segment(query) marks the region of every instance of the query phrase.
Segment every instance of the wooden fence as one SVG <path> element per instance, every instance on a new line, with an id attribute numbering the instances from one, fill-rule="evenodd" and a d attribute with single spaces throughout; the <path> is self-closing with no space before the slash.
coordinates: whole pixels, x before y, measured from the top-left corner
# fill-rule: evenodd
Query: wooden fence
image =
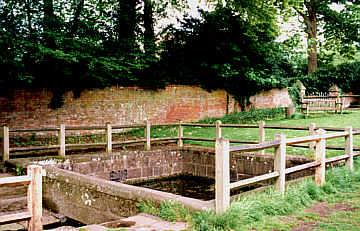
<path id="1" fill-rule="evenodd" d="M 359 154 L 354 154 L 354 150 L 360 151 L 360 147 L 354 147 L 353 136 L 360 134 L 360 129 L 346 128 L 324 127 L 318 128 L 313 123 L 308 126 L 299 126 L 267 125 L 262 121 L 257 124 L 222 124 L 219 120 L 214 124 L 186 123 L 181 122 L 172 124 L 159 124 L 151 125 L 148 120 L 144 124 L 130 125 L 116 125 L 94 126 L 66 127 L 63 124 L 56 128 L 28 129 L 10 129 L 4 126 L 1 130 L 2 143 L 1 148 L 3 155 L 3 161 L 9 160 L 11 152 L 20 151 L 31 151 L 40 150 L 57 149 L 60 156 L 65 156 L 67 148 L 82 147 L 104 147 L 108 154 L 112 152 L 114 145 L 124 145 L 136 143 L 144 143 L 145 150 L 150 150 L 152 142 L 165 141 L 175 141 L 180 148 L 184 146 L 184 141 L 196 141 L 215 142 L 216 181 L 216 211 L 219 213 L 223 212 L 230 204 L 230 189 L 241 187 L 258 182 L 276 178 L 275 188 L 282 193 L 285 191 L 285 176 L 288 174 L 311 168 L 315 168 L 315 179 L 316 183 L 322 185 L 325 181 L 325 164 L 346 160 L 348 166 L 351 170 L 353 166 L 353 157 Z M 243 180 L 236 182 L 230 183 L 230 177 L 229 160 L 231 152 L 245 152 L 256 151 L 262 153 L 267 149 L 275 149 L 274 167 L 274 171 L 270 173 Z M 58 132 L 58 145 L 49 146 L 33 147 L 10 148 L 9 141 L 9 134 L 19 132 L 42 132 L 45 131 L 54 131 Z M 79 130 L 101 130 L 105 131 L 106 142 L 94 144 L 65 144 L 65 137 L 66 131 L 76 131 Z M 290 146 L 293 147 L 311 149 L 315 154 L 315 161 L 289 168 L 285 167 L 286 153 L 286 148 Z M 245 128 L 258 129 L 258 139 L 250 141 L 238 140 L 229 140 L 223 139 L 222 128 Z M 114 129 L 140 129 L 144 129 L 145 138 L 141 139 L 113 142 L 112 137 Z M 275 139 L 270 141 L 266 141 L 266 130 L 270 129 L 279 130 L 289 130 L 308 131 L 309 136 L 293 138 L 286 138 L 285 135 L 276 135 Z M 213 138 L 195 137 L 184 136 L 184 127 L 215 128 L 215 133 Z M 169 127 L 177 127 L 178 133 L 177 137 L 151 138 L 151 128 L 160 126 Z M 345 147 L 325 145 L 327 140 L 341 137 L 345 138 Z M 335 150 L 344 150 L 345 154 L 343 155 L 330 158 L 326 158 L 326 149 Z M 242 145 L 230 147 L 230 143 Z M 326 133 L 325 130 L 333 133 Z"/>
<path id="2" fill-rule="evenodd" d="M 114 147 L 118 147 L 122 145 L 137 144 L 144 143 L 145 150 L 150 150 L 153 143 L 166 141 L 177 142 L 178 147 L 183 147 L 185 141 L 192 141 L 215 142 L 217 138 L 222 137 L 222 128 L 237 128 L 235 129 L 247 128 L 258 129 L 258 140 L 239 140 L 231 139 L 230 142 L 236 144 L 256 144 L 265 142 L 266 138 L 266 130 L 272 129 L 279 130 L 289 130 L 308 131 L 311 136 L 315 133 L 316 125 L 312 123 L 308 126 L 295 126 L 273 125 L 267 125 L 262 120 L 257 124 L 222 124 L 219 120 L 214 124 L 188 123 L 181 122 L 170 124 L 153 124 L 152 126 L 148 120 L 144 124 L 126 125 L 115 125 L 107 124 L 103 126 L 66 126 L 62 123 L 59 127 L 45 128 L 21 129 L 2 127 L 0 131 L 0 141 L 1 139 L 0 153 L 2 153 L 2 161 L 6 161 L 11 158 L 10 154 L 16 152 L 51 150 L 58 151 L 58 156 L 66 156 L 66 150 L 72 150 L 78 148 L 104 148 L 107 153 L 111 153 Z M 38 132 L 58 132 L 58 145 L 22 147 L 10 147 L 10 135 L 16 133 L 35 133 Z M 67 131 L 86 131 L 103 131 L 104 132 L 106 142 L 100 143 L 66 144 L 65 140 Z M 145 138 L 132 140 L 118 141 L 113 141 L 114 130 L 120 129 L 144 129 Z M 215 128 L 215 132 L 214 137 L 196 137 L 184 136 L 184 127 Z M 178 135 L 173 137 L 151 138 L 151 129 L 155 127 L 177 127 Z M 307 148 L 314 149 L 314 142 L 308 145 L 298 144 L 294 144 L 288 145 L 299 148 Z M 344 128 L 326 127 L 320 127 L 328 131 L 344 131 Z M 343 147 L 333 146 L 328 146 L 325 148 L 332 150 L 343 150 Z M 360 147 L 353 148 L 360 151 Z M 264 149 L 259 151 L 264 154 Z"/>
<path id="3" fill-rule="evenodd" d="M 27 175 L 23 176 L 8 177 L 4 178 L 0 178 L 0 187 L 5 186 L 9 186 L 28 185 L 27 202 L 27 211 L 23 212 L 14 213 L 0 216 L 0 225 L 22 221 L 29 220 L 28 226 L 28 230 L 35 231 L 42 230 L 42 177 L 42 167 L 35 165 L 29 165 L 27 168 Z"/>
<path id="4" fill-rule="evenodd" d="M 344 131 L 327 134 L 324 129 L 318 129 L 314 135 L 294 138 L 288 138 L 283 134 L 276 135 L 274 141 L 263 142 L 258 144 L 250 145 L 230 146 L 230 141 L 222 138 L 216 139 L 215 174 L 215 187 L 216 193 L 215 197 L 216 213 L 223 213 L 230 205 L 230 190 L 270 179 L 276 179 L 275 184 L 275 189 L 281 193 L 285 193 L 285 175 L 307 169 L 315 168 L 315 183 L 322 186 L 325 182 L 325 170 L 326 164 L 346 160 L 346 164 L 349 169 L 353 170 L 353 157 L 360 154 L 354 154 L 353 143 L 353 135 L 360 135 L 360 131 L 353 131 L 353 127 L 348 127 Z M 240 152 L 262 151 L 270 148 L 275 148 L 274 167 L 274 171 L 266 174 L 230 183 L 230 168 L 229 164 L 231 152 Z M 286 169 L 286 147 L 304 143 L 314 143 L 315 151 L 315 161 Z M 345 154 L 330 158 L 326 158 L 326 140 L 345 137 Z"/>
<path id="5" fill-rule="evenodd" d="M 309 115 L 310 112 L 315 111 L 332 111 L 335 113 L 342 113 L 344 109 L 344 98 L 343 98 L 339 96 L 331 96 L 323 94 L 319 95 L 309 96 L 304 96 L 301 100 L 301 112 L 304 114 Z"/>

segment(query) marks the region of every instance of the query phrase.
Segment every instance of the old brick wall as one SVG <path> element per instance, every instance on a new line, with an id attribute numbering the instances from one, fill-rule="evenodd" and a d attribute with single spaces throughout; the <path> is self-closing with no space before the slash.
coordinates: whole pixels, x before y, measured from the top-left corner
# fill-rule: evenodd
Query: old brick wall
<path id="1" fill-rule="evenodd" d="M 292 104 L 292 101 L 287 89 L 288 88 L 283 88 L 285 89 L 273 89 L 269 91 L 265 91 L 261 92 L 254 96 L 250 97 L 250 106 L 257 109 L 264 108 L 285 107 L 287 107 Z"/>
<path id="2" fill-rule="evenodd" d="M 238 105 L 233 97 L 229 96 L 224 90 L 219 90 L 208 92 L 197 86 L 169 86 L 164 89 L 156 91 L 145 90 L 135 87 L 113 87 L 104 89 L 92 90 L 86 90 L 81 93 L 80 97 L 74 99 L 72 91 L 65 94 L 65 104 L 59 109 L 53 110 L 48 107 L 53 94 L 50 91 L 42 89 L 32 90 L 15 90 L 13 94 L 10 98 L 0 97 L 0 125 L 6 124 L 10 127 L 27 128 L 57 126 L 62 123 L 69 126 L 76 125 L 103 125 L 107 122 L 114 124 L 125 124 L 142 123 L 145 119 L 149 119 L 152 123 L 175 122 L 179 120 L 188 121 L 195 121 L 207 117 L 220 117 L 228 113 L 238 110 Z M 253 103 L 257 108 L 268 107 L 287 106 L 288 102 L 286 92 L 285 96 L 277 94 L 268 94 L 264 97 L 268 100 L 258 100 Z"/>

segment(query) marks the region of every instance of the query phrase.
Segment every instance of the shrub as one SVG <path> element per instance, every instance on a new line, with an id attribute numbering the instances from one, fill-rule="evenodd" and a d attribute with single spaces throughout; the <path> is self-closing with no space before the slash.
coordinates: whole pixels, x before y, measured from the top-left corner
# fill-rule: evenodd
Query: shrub
<path id="1" fill-rule="evenodd" d="M 221 118 L 208 118 L 200 121 L 200 122 L 205 123 L 214 123 L 218 120 L 219 120 L 223 123 L 232 123 L 236 124 L 245 123 L 254 123 L 262 120 L 266 120 L 284 118 L 284 108 L 277 108 L 273 109 L 252 109 L 249 111 L 245 111 L 228 114 Z"/>

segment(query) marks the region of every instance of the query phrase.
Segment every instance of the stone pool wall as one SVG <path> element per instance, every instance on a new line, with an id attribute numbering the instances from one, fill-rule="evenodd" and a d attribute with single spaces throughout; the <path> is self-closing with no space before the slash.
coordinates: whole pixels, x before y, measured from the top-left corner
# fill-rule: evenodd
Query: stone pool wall
<path id="1" fill-rule="evenodd" d="M 273 171 L 274 163 L 274 157 L 270 154 L 261 155 L 257 153 L 240 153 L 232 152 L 230 159 L 230 181 L 236 181 L 254 176 L 265 174 Z M 215 155 L 213 149 L 198 148 L 182 149 L 183 161 L 183 173 L 196 175 L 197 176 L 203 176 L 211 178 L 215 178 Z M 287 156 L 286 167 L 291 167 L 309 162 L 309 159 L 299 156 Z M 308 172 L 295 173 L 291 175 L 291 178 L 297 178 L 305 175 L 309 175 L 312 171 Z"/>
<path id="2" fill-rule="evenodd" d="M 209 209 L 214 209 L 214 200 L 206 201 L 185 197 L 173 194 L 116 182 L 109 180 L 111 171 L 127 170 L 127 178 L 123 180 L 145 179 L 163 177 L 179 174 L 188 174 L 213 178 L 215 174 L 214 150 L 210 148 L 200 148 L 190 147 L 179 149 L 175 146 L 151 151 L 124 151 L 115 152 L 111 155 L 103 154 L 75 156 L 67 156 L 67 160 L 57 160 L 61 163 L 46 166 L 46 174 L 43 191 L 44 207 L 58 213 L 87 224 L 100 223 L 121 217 L 131 216 L 138 212 L 137 203 L 142 200 L 150 200 L 156 203 L 166 200 L 179 201 L 187 207 L 194 210 Z M 236 180 L 266 173 L 273 170 L 273 155 L 263 155 L 247 153 L 233 153 L 231 157 L 231 180 Z M 287 159 L 287 167 L 307 162 L 307 159 L 298 157 Z M 37 160 L 21 159 L 16 159 L 11 161 L 13 165 L 25 165 Z M 298 176 L 304 176 L 303 172 Z"/>
<path id="3" fill-rule="evenodd" d="M 61 214 L 86 224 L 97 224 L 106 222 L 117 219 L 134 215 L 138 213 L 137 205 L 140 200 L 149 200 L 158 203 L 165 200 L 169 200 L 178 201 L 189 208 L 198 210 L 211 208 L 211 203 L 184 197 L 169 193 L 143 188 L 102 179 L 58 168 L 48 166 L 46 169 L 46 176 L 44 180 L 43 191 L 43 200 L 45 208 L 56 213 Z"/>
<path id="4" fill-rule="evenodd" d="M 73 157 L 72 160 L 58 165 L 60 168 L 108 180 L 110 179 L 110 172 L 121 173 L 121 171 L 126 170 L 126 176 L 119 181 L 138 179 L 145 179 L 175 175 L 180 174 L 191 174 L 195 176 L 200 176 L 204 177 L 215 178 L 215 156 L 214 149 L 210 148 L 199 148 L 195 147 L 179 149 L 174 148 L 166 148 L 148 151 L 123 151 L 115 152 L 110 155 L 102 155 L 82 157 Z M 230 176 L 232 181 L 236 181 L 253 176 L 260 175 L 273 171 L 273 154 L 261 155 L 254 153 L 231 153 L 230 164 L 231 167 Z M 290 167 L 308 162 L 309 160 L 304 157 L 288 156 L 286 166 Z"/>
<path id="5" fill-rule="evenodd" d="M 145 179 L 179 174 L 183 172 L 183 155 L 180 150 L 168 148 L 162 149 L 147 151 L 125 151 L 115 152 L 110 155 L 105 154 L 103 155 L 91 156 L 78 158 L 74 157 L 72 160 L 58 165 L 58 167 L 83 174 L 109 180 L 110 176 L 110 172 L 120 172 L 126 169 L 126 177 L 124 176 L 123 180 L 134 179 Z"/>

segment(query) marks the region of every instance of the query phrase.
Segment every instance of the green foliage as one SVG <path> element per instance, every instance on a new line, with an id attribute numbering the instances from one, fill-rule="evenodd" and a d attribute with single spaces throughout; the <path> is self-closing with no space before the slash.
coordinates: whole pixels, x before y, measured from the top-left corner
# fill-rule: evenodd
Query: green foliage
<path id="1" fill-rule="evenodd" d="M 335 84 L 339 86 L 344 92 L 352 92 L 356 94 L 360 93 L 360 89 L 358 87 L 360 83 L 360 61 L 354 62 L 348 62 L 337 65 L 331 65 L 331 64 L 320 67 L 317 72 L 312 75 L 308 76 L 304 76 L 301 80 L 307 88 L 307 92 L 316 92 L 320 91 L 323 92 L 327 92 L 330 87 Z"/>
<path id="2" fill-rule="evenodd" d="M 209 118 L 202 120 L 198 121 L 201 123 L 214 123 L 218 120 L 219 120 L 223 123 L 234 124 L 245 124 L 254 123 L 263 120 L 279 119 L 284 118 L 284 108 L 275 108 L 273 109 L 252 109 L 248 111 L 245 111 L 228 114 L 221 118 Z"/>
<path id="3" fill-rule="evenodd" d="M 301 90 L 301 84 L 298 80 L 297 82 L 292 85 L 293 86 L 288 87 L 288 91 L 293 103 L 296 105 L 299 105 L 300 103 L 301 98 L 300 94 Z"/>
<path id="4" fill-rule="evenodd" d="M 26 174 L 26 168 L 25 170 L 22 166 L 18 165 L 15 167 L 15 171 L 17 176 L 21 176 Z"/>
<path id="5" fill-rule="evenodd" d="M 326 52 L 326 56 L 321 56 L 325 60 L 333 59 L 335 54 L 347 57 L 354 57 L 355 52 L 359 45 L 360 34 L 358 29 L 360 24 L 360 11 L 359 2 L 356 0 L 324 0 L 320 1 L 314 0 L 282 0 L 282 10 L 289 14 L 296 15 L 301 18 L 304 25 L 304 30 L 307 34 L 308 46 L 308 51 L 314 50 L 308 53 L 309 56 L 315 52 L 324 48 L 328 48 L 332 52 Z M 313 62 L 308 62 L 309 73 L 314 73 L 310 70 L 312 66 L 315 72 L 316 68 Z M 324 42 L 319 42 L 318 35 L 321 33 L 325 38 Z M 312 56 L 313 59 L 317 62 L 317 57 Z M 321 25 L 322 30 L 320 33 L 320 26 Z"/>
<path id="6" fill-rule="evenodd" d="M 158 89 L 170 84 L 198 84 L 209 90 L 221 88 L 236 96 L 243 107 L 247 106 L 249 96 L 276 87 L 285 87 L 291 85 L 295 76 L 303 76 L 305 69 L 304 48 L 300 53 L 301 38 L 296 35 L 284 42 L 277 42 L 279 33 L 278 20 L 280 13 L 294 13 L 293 8 L 304 14 L 308 3 L 314 4 L 320 20 L 324 25 L 325 41 L 320 50 L 320 55 L 322 68 L 314 76 L 304 77 L 310 88 L 324 88 L 331 83 L 336 83 L 355 92 L 358 83 L 359 69 L 357 63 L 344 62 L 351 60 L 359 54 L 359 3 L 355 1 L 332 1 L 275 0 L 233 1 L 208 1 L 215 3 L 213 12 L 201 12 L 201 18 L 185 17 L 180 26 L 167 27 L 156 36 L 154 29 L 156 22 L 162 22 L 173 10 L 183 13 L 188 1 L 161 0 L 113 1 L 95 1 L 91 0 L 69 1 L 50 0 L 42 1 L 24 1 L 8 0 L 0 5 L 0 50 L 5 52 L 0 52 L 0 93 L 6 95 L 12 89 L 19 87 L 38 88 L 44 87 L 52 90 L 54 95 L 49 108 L 60 108 L 64 102 L 63 94 L 71 89 L 77 98 L 83 89 L 101 88 L 113 85 L 131 86 L 136 85 L 151 89 Z M 338 12 L 331 8 L 331 3 L 343 3 L 343 9 Z M 348 63 L 338 66 L 330 66 L 341 63 Z M 351 73 L 347 77 L 344 73 Z"/>
<path id="7" fill-rule="evenodd" d="M 143 200 L 139 202 L 137 206 L 140 212 L 141 212 L 153 215 L 158 216 L 159 214 L 158 206 L 152 201 L 147 200 Z"/>
<path id="8" fill-rule="evenodd" d="M 132 85 L 147 86 L 151 84 L 162 87 L 161 80 L 157 85 L 155 80 L 147 81 L 147 69 L 149 65 L 157 61 L 157 57 L 149 57 L 140 49 L 143 33 L 140 28 L 142 23 L 141 10 L 142 1 L 93 1 L 89 0 L 75 1 L 66 1 L 50 0 L 18 3 L 14 0 L 10 0 L 0 6 L 0 49 L 7 52 L 0 52 L 0 87 L 2 91 L 16 87 L 43 87 L 52 89 L 54 93 L 53 100 L 48 107 L 57 108 L 63 104 L 63 95 L 65 91 L 72 90 L 76 98 L 83 89 L 100 88 L 117 84 L 125 86 Z M 176 2 L 164 0 L 153 4 L 154 8 L 161 5 L 165 10 L 169 4 L 180 9 L 184 7 L 184 1 Z"/>
<path id="9" fill-rule="evenodd" d="M 138 204 L 138 208 L 140 212 L 142 212 L 157 216 L 167 221 L 175 222 L 176 221 L 186 221 L 190 219 L 190 213 L 188 209 L 178 202 L 172 201 L 164 201 L 159 204 L 161 205 L 158 205 L 151 201 L 140 201 Z"/>
<path id="10" fill-rule="evenodd" d="M 180 29 L 173 29 L 164 44 L 164 50 L 159 70 L 163 71 L 162 76 L 172 82 L 199 84 L 208 89 L 223 88 L 237 97 L 245 107 L 248 97 L 260 91 L 278 87 L 283 87 L 287 85 L 287 78 L 293 71 L 287 56 L 283 55 L 283 45 L 275 41 L 277 33 L 277 27 L 273 20 L 274 14 L 267 12 L 271 17 L 266 20 L 256 14 L 247 17 L 247 9 L 243 8 L 235 10 L 230 7 L 223 7 L 219 6 L 214 12 L 202 12 L 203 19 L 187 18 L 183 21 Z M 248 7 L 254 7 L 250 3 Z"/>
<path id="11" fill-rule="evenodd" d="M 178 221 L 186 221 L 187 217 L 188 219 L 189 211 L 183 205 L 178 202 L 172 201 L 165 201 L 160 204 L 159 213 L 159 215 L 162 219 L 173 222 Z"/>

